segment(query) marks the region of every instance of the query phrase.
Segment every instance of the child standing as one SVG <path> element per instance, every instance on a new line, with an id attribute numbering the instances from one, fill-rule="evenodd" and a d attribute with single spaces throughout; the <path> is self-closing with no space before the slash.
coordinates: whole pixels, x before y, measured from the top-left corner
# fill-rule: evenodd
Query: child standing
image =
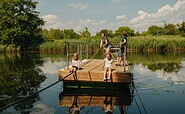
<path id="1" fill-rule="evenodd" d="M 112 72 L 112 65 L 113 61 L 111 53 L 106 53 L 106 58 L 104 60 L 104 65 L 103 63 L 104 71 L 104 79 L 102 80 L 107 81 L 105 80 L 110 80 Z M 107 76 L 107 70 L 109 72 L 108 79 Z"/>

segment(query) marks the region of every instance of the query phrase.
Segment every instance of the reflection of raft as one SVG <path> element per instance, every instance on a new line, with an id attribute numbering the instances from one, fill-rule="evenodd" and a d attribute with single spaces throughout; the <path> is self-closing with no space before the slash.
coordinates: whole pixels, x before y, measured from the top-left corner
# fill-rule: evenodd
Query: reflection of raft
<path id="1" fill-rule="evenodd" d="M 60 92 L 59 99 L 59 105 L 62 106 L 72 106 L 72 103 L 73 105 L 75 101 L 77 105 L 82 106 L 103 106 L 105 99 L 111 100 L 112 105 L 121 106 L 126 106 L 131 105 L 132 97 L 131 93 L 129 89 L 119 90 L 111 90 L 93 89 L 81 89 L 69 88 L 65 88 L 65 89 L 61 94 Z"/>
<path id="2" fill-rule="evenodd" d="M 68 77 L 63 80 L 65 82 L 96 82 L 106 82 L 104 81 L 103 80 L 103 74 L 104 70 L 102 70 L 103 60 L 96 59 L 84 65 L 81 70 L 78 70 L 77 73 L 76 77 L 72 76 L 72 75 Z M 118 66 L 112 65 L 114 66 L 113 69 L 114 69 L 112 73 L 111 81 L 108 81 L 114 83 L 130 84 L 131 82 L 131 74 L 130 69 L 128 65 L 122 66 Z M 66 76 L 69 72 L 68 70 L 64 70 L 60 69 L 59 72 L 59 79 L 61 79 Z"/>

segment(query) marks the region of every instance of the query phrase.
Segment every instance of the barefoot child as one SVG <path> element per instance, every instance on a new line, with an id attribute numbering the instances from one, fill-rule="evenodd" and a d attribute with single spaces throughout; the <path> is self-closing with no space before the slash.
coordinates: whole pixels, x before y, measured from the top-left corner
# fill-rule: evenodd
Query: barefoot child
<path id="1" fill-rule="evenodd" d="M 70 72 L 76 72 L 76 69 L 77 71 L 80 67 L 80 61 L 78 59 L 78 54 L 76 52 L 73 56 L 73 59 L 71 65 L 68 67 L 70 68 Z"/>
<path id="2" fill-rule="evenodd" d="M 106 59 L 105 57 L 103 67 L 105 67 L 104 70 L 104 80 L 103 78 L 104 81 L 109 80 L 110 80 L 112 72 L 112 65 L 113 61 L 111 53 L 107 53 L 106 55 Z M 107 70 L 109 72 L 108 79 L 107 76 Z"/>

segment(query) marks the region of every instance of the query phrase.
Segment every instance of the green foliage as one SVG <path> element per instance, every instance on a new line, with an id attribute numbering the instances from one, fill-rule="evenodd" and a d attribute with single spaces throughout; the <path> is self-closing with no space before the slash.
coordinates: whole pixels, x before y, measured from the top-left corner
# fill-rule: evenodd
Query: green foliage
<path id="1" fill-rule="evenodd" d="M 37 2 L 30 1 L 26 0 L 1 0 L 0 3 L 0 26 L 0 43 L 4 45 L 16 45 L 14 46 L 19 47 L 23 50 L 28 50 L 31 48 L 29 47 L 34 47 L 43 41 L 41 36 L 41 32 L 40 25 L 41 27 L 44 23 L 44 21 L 43 20 L 39 18 L 39 12 L 35 11 L 35 10 L 37 3 Z"/>
<path id="2" fill-rule="evenodd" d="M 96 33 L 96 37 L 97 36 L 101 37 L 101 34 L 104 33 L 106 37 L 112 37 L 110 38 L 114 37 L 113 31 L 111 30 L 106 29 L 102 29 L 102 30 Z"/>
<path id="3" fill-rule="evenodd" d="M 63 29 L 65 30 L 55 29 L 51 28 L 49 31 L 45 29 L 42 30 L 42 34 L 45 39 L 47 40 L 47 39 L 51 40 L 55 40 L 70 39 L 79 39 L 80 37 L 80 35 L 76 33 L 73 29 Z"/>
<path id="4" fill-rule="evenodd" d="M 134 30 L 130 28 L 127 26 L 121 26 L 123 27 L 119 27 L 116 31 L 115 29 L 115 36 L 119 36 L 122 35 L 123 30 L 124 31 L 128 33 L 128 36 L 134 36 L 135 34 L 134 35 Z"/>
<path id="5" fill-rule="evenodd" d="M 148 29 L 148 33 L 152 35 L 162 35 L 163 33 L 163 28 L 162 27 L 153 25 L 154 26 L 150 26 Z"/>
<path id="6" fill-rule="evenodd" d="M 164 29 L 164 35 L 177 35 L 177 28 L 175 24 L 166 24 L 165 22 Z"/>
<path id="7" fill-rule="evenodd" d="M 80 31 L 81 38 L 83 38 L 87 39 L 91 37 L 91 33 L 89 32 L 87 27 L 85 27 L 85 31 L 84 29 L 81 33 Z"/>

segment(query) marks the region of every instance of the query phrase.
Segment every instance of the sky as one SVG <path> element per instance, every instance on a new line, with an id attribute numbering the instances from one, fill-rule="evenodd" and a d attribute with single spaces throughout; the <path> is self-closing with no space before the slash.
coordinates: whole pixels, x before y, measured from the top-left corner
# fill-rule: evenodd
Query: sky
<path id="1" fill-rule="evenodd" d="M 36 10 L 40 12 L 40 17 L 44 19 L 46 22 L 43 28 L 48 29 L 48 30 L 52 28 L 57 29 L 74 29 L 78 33 L 83 30 L 85 30 L 86 26 L 93 36 L 100 30 L 105 29 L 112 30 L 113 32 L 122 26 L 127 26 L 134 30 L 135 32 L 140 31 L 138 32 L 146 31 L 150 26 L 155 25 L 160 26 L 164 26 L 164 22 L 169 23 L 177 24 L 178 23 L 182 23 L 182 21 L 185 21 L 185 0 L 34 0 L 39 3 L 37 6 Z"/>

